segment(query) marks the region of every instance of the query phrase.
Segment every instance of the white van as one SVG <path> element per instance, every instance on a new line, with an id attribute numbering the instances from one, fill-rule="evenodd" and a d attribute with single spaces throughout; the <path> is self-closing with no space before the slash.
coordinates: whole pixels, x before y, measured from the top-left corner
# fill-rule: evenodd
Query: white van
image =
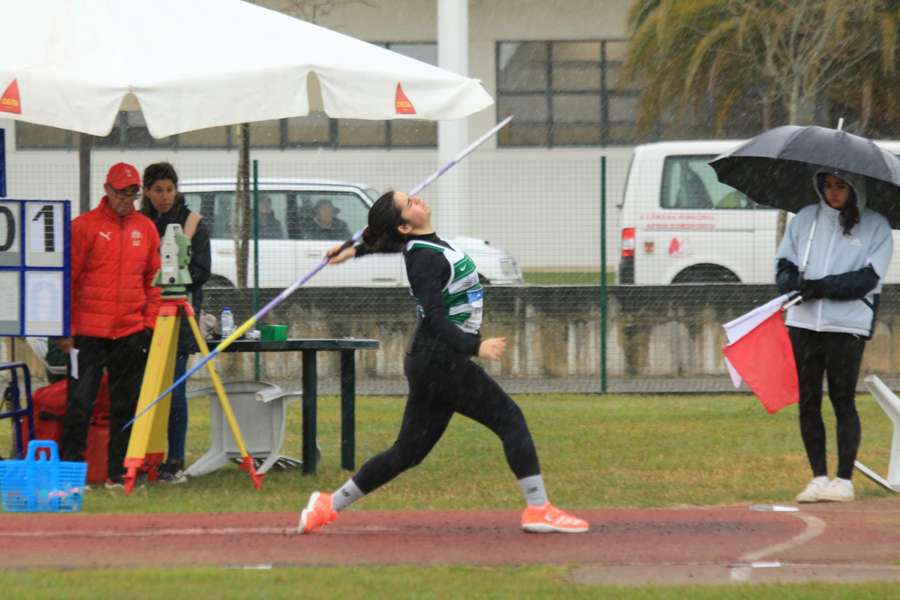
<path id="1" fill-rule="evenodd" d="M 755 203 L 742 193 L 720 182 L 708 161 L 741 145 L 740 140 L 662 142 L 637 146 L 633 153 L 620 209 L 621 223 L 621 253 L 617 280 L 622 284 L 661 285 L 673 283 L 774 283 L 775 234 L 778 210 Z M 900 261 L 895 260 L 884 281 L 900 283 Z M 877 142 L 891 152 L 900 153 L 900 142 Z M 895 231 L 895 248 L 900 252 L 900 232 Z"/>
<path id="2" fill-rule="evenodd" d="M 259 183 L 260 205 L 272 209 L 266 226 L 259 229 L 260 287 L 285 288 L 320 263 L 327 249 L 345 240 L 366 225 L 369 208 L 379 194 L 366 185 L 335 181 L 308 179 L 261 179 Z M 234 179 L 182 180 L 178 185 L 189 209 L 202 213 L 211 237 L 212 275 L 207 287 L 232 287 L 236 281 L 236 257 L 232 231 L 235 184 Z M 324 268 L 305 284 L 311 287 L 346 286 L 351 287 L 408 286 L 403 259 L 397 254 L 378 254 L 362 260 L 345 262 L 338 268 Z M 482 240 L 459 236 L 451 240 L 471 257 L 477 266 L 484 283 L 495 285 L 522 284 L 523 279 L 514 259 L 508 254 Z M 314 222 L 318 205 L 330 204 L 336 236 L 323 235 Z M 251 242 L 248 264 L 249 282 L 253 282 L 253 247 Z"/>

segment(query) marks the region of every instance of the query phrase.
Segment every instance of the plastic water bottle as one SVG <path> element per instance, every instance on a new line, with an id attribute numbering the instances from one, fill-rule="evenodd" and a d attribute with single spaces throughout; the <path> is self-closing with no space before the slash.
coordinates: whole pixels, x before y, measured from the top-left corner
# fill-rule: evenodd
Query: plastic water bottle
<path id="1" fill-rule="evenodd" d="M 233 333 L 235 328 L 234 323 L 234 317 L 232 312 L 229 307 L 224 307 L 221 313 L 220 322 L 221 335 L 224 339 Z"/>

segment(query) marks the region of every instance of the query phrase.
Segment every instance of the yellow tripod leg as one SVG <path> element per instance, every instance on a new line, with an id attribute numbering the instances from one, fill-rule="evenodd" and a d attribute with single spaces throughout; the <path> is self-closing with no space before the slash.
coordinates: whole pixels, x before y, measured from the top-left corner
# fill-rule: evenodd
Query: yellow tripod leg
<path id="1" fill-rule="evenodd" d="M 155 474 L 155 467 L 161 462 L 165 452 L 166 436 L 171 400 L 171 396 L 167 396 L 163 401 L 150 408 L 148 418 L 138 420 L 133 424 L 124 464 L 126 470 L 125 481 L 125 493 L 130 494 L 139 473 L 149 465 L 150 470 Z M 173 379 L 177 349 L 177 336 L 179 320 L 176 307 L 174 313 L 169 307 L 163 306 L 157 319 L 143 378 L 137 408 L 140 412 L 145 406 L 152 402 L 172 383 Z"/>
<path id="2" fill-rule="evenodd" d="M 149 472 L 149 480 L 155 480 L 157 475 L 157 468 L 162 462 L 168 450 L 168 427 L 171 408 L 171 393 L 155 408 L 155 414 L 151 422 L 151 427 L 146 450 L 146 459 L 145 467 Z M 157 394 L 170 385 L 174 380 L 175 367 L 177 356 L 180 319 L 178 316 L 162 318 L 172 321 L 170 333 L 168 329 L 168 323 L 165 324 L 163 334 L 171 336 L 169 343 L 165 344 L 169 349 L 164 361 L 164 370 L 161 380 L 165 387 L 158 390 Z"/>
<path id="3" fill-rule="evenodd" d="M 221 381 L 214 367 L 214 361 L 211 360 L 205 364 L 222 409 L 242 457 L 241 468 L 248 472 L 256 489 L 260 489 L 264 475 L 256 473 L 254 462 L 247 450 L 244 440 Z M 205 355 L 209 354 L 209 349 L 199 329 L 194 316 L 189 314 L 187 318 L 200 351 Z"/>

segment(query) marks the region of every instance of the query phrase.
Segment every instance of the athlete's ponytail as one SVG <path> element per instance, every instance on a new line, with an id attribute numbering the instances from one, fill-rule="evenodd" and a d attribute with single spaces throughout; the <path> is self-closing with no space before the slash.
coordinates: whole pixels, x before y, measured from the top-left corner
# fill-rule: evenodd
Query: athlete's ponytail
<path id="1" fill-rule="evenodd" d="M 363 233 L 363 243 L 374 252 L 400 252 L 405 244 L 405 237 L 397 230 L 398 226 L 404 223 L 401 212 L 394 203 L 394 191 L 390 190 L 382 195 L 371 207 L 368 214 L 368 224 Z"/>

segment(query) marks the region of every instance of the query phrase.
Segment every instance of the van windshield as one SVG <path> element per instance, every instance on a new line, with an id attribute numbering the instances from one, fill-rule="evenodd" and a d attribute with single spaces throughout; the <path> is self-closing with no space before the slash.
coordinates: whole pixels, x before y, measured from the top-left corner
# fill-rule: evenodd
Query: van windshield
<path id="1" fill-rule="evenodd" d="M 621 208 L 624 206 L 625 200 L 628 194 L 628 188 L 631 178 L 632 168 L 634 164 L 635 158 L 635 154 L 633 151 L 630 157 L 628 166 L 626 170 L 626 177 L 624 183 L 622 196 L 620 198 L 617 204 L 617 208 Z"/>
<path id="2" fill-rule="evenodd" d="M 660 200 L 660 207 L 667 209 L 751 209 L 761 207 L 740 191 L 718 181 L 716 174 L 708 162 L 716 157 L 713 155 L 685 155 L 681 156 L 670 156 L 665 159 Z"/>

